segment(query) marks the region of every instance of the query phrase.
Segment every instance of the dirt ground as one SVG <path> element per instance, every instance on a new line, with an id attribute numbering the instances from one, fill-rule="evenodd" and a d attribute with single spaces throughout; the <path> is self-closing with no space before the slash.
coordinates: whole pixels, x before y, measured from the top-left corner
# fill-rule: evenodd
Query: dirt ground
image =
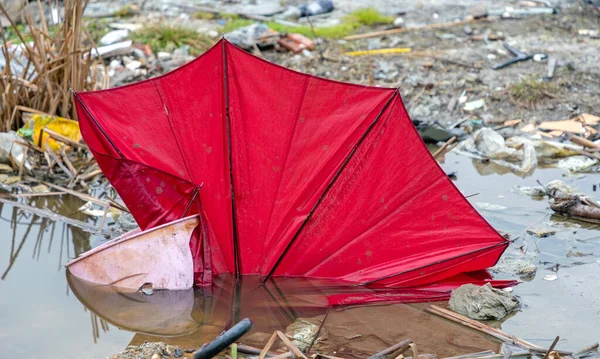
<path id="1" fill-rule="evenodd" d="M 399 87 L 407 108 L 413 120 L 434 121 L 450 124 L 460 120 L 482 120 L 484 124 L 497 123 L 520 118 L 526 122 L 568 119 L 583 112 L 594 113 L 600 100 L 596 95 L 600 87 L 598 52 L 600 40 L 578 35 L 578 29 L 596 29 L 599 16 L 588 7 L 575 6 L 554 15 L 531 16 L 518 19 L 485 20 L 469 26 L 474 33 L 468 36 L 463 25 L 438 30 L 416 31 L 376 38 L 352 41 L 324 41 L 322 47 L 328 60 L 321 61 L 317 53 L 312 59 L 266 51 L 262 54 L 269 60 L 297 70 L 337 80 L 388 87 Z M 503 41 L 526 53 L 544 53 L 557 60 L 553 80 L 541 81 L 547 72 L 547 64 L 527 60 L 499 70 L 491 69 L 494 64 L 505 61 L 511 56 L 503 47 Z M 344 51 L 383 48 L 410 47 L 413 53 L 403 54 L 364 56 L 351 58 L 340 56 Z M 460 102 L 451 112 L 447 107 L 454 97 L 458 97 L 464 90 L 467 102 L 484 98 L 485 107 L 471 112 L 464 111 Z M 515 96 L 516 87 L 526 81 L 531 81 L 542 87 L 535 101 Z M 505 40 L 484 40 L 491 35 L 503 36 Z"/>

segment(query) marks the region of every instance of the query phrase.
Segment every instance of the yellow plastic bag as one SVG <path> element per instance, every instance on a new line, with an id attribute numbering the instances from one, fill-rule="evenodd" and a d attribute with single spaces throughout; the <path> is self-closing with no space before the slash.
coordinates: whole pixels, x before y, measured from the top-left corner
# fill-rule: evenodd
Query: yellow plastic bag
<path id="1" fill-rule="evenodd" d="M 81 135 L 79 125 L 77 121 L 75 121 L 59 117 L 55 117 L 33 114 L 28 122 L 27 120 L 23 129 L 29 130 L 33 130 L 32 137 L 33 141 L 36 145 L 39 144 L 40 133 L 43 127 L 70 139 L 76 142 L 81 141 Z M 41 147 L 45 148 L 46 143 L 53 151 L 59 150 L 62 146 L 66 146 L 63 143 L 55 140 L 47 134 L 44 133 L 42 140 Z"/>

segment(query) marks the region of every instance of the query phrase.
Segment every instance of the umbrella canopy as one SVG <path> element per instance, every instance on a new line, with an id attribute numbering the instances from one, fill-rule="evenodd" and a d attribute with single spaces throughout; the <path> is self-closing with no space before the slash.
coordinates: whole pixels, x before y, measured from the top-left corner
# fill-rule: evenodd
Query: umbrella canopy
<path id="1" fill-rule="evenodd" d="M 397 89 L 379 88 L 337 82 L 285 69 L 251 55 L 222 39 L 199 58 L 166 75 L 115 89 L 74 94 L 82 134 L 101 167 L 143 230 L 200 212 L 202 225 L 190 243 L 194 261 L 197 285 L 208 285 L 218 273 L 233 273 L 237 275 L 282 276 L 329 279 L 373 287 L 411 287 L 429 285 L 462 273 L 484 269 L 494 265 L 509 243 L 476 212 L 434 160 L 414 128 Z"/>

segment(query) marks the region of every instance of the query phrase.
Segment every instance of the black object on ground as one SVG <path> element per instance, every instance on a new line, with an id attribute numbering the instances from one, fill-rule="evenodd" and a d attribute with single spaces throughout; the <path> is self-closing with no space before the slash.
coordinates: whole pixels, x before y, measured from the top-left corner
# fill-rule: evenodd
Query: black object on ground
<path id="1" fill-rule="evenodd" d="M 196 359 L 207 359 L 212 358 L 247 333 L 253 326 L 252 322 L 247 318 L 245 318 L 228 330 L 224 332 L 214 340 L 200 348 L 196 353 L 195 351 L 193 358 Z"/>
<path id="2" fill-rule="evenodd" d="M 518 62 L 527 60 L 532 59 L 535 61 L 540 62 L 547 60 L 548 55 L 544 53 L 527 54 L 523 52 L 518 50 L 507 43 L 504 43 L 503 46 L 510 52 L 514 55 L 512 58 L 502 63 L 497 64 L 493 66 L 493 69 L 497 70 L 511 65 Z"/>

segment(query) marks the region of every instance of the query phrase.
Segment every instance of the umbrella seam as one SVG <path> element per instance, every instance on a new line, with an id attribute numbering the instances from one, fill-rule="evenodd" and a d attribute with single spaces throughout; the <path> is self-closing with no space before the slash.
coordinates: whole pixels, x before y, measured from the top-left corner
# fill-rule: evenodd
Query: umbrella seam
<path id="1" fill-rule="evenodd" d="M 263 285 L 268 279 L 274 273 L 281 261 L 285 256 L 297 238 L 308 221 L 311 219 L 314 212 L 337 180 L 346 167 L 346 166 L 364 141 L 364 140 L 375 126 L 394 98 L 399 92 L 397 88 L 389 98 L 380 112 L 375 118 L 359 139 L 329 182 L 322 194 L 320 195 L 315 204 L 298 229 L 292 238 L 288 243 L 280 256 L 263 281 Z"/>

